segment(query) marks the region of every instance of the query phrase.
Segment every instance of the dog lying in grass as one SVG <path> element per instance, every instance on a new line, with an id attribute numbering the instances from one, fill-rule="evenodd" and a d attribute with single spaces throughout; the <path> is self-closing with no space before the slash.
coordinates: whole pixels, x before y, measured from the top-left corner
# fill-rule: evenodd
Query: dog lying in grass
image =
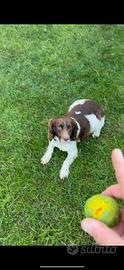
<path id="1" fill-rule="evenodd" d="M 60 173 L 60 178 L 62 179 L 67 178 L 69 174 L 69 170 L 70 166 L 78 155 L 77 143 L 78 143 L 90 135 L 94 138 L 100 136 L 101 129 L 104 125 L 105 121 L 105 116 L 104 112 L 101 107 L 96 101 L 88 99 L 83 99 L 73 102 L 69 109 L 66 114 L 55 119 L 50 119 L 48 127 L 48 136 L 49 144 L 46 151 L 44 155 L 41 159 L 41 164 L 47 164 L 50 160 L 52 156 L 55 147 L 59 148 L 59 149 L 68 153 L 66 158 L 61 168 Z"/>

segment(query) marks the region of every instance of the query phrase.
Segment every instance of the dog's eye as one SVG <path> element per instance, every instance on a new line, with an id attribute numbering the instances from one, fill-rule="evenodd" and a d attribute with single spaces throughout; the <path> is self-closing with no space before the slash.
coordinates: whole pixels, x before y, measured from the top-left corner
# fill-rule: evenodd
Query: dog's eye
<path id="1" fill-rule="evenodd" d="M 58 127 L 58 130 L 62 130 L 63 128 L 62 124 L 61 126 L 60 124 Z"/>
<path id="2" fill-rule="evenodd" d="M 67 129 L 70 129 L 72 127 L 69 125 L 67 125 Z"/>

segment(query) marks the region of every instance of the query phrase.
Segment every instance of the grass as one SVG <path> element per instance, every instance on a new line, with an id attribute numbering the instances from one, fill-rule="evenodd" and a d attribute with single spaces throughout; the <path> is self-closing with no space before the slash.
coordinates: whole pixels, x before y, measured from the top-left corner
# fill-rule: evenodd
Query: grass
<path id="1" fill-rule="evenodd" d="M 80 223 L 84 215 L 83 207 L 86 199 L 90 196 L 103 191 L 107 187 L 116 182 L 111 162 L 111 152 L 113 148 L 118 147 L 124 150 L 124 70 L 123 65 L 124 45 L 124 28 L 120 25 L 0 25 L 0 116 L 0 169 L 0 245 L 86 245 L 94 243 L 93 239 L 81 230 Z M 40 158 L 44 153 L 47 146 L 47 127 L 48 119 L 63 114 L 73 101 L 81 98 L 93 98 L 103 105 L 106 115 L 106 124 L 99 139 L 89 138 L 79 145 L 79 155 L 71 167 L 70 177 L 62 183 L 59 178 L 59 171 L 66 154 L 56 150 L 50 163 L 46 166 L 40 165 Z"/>

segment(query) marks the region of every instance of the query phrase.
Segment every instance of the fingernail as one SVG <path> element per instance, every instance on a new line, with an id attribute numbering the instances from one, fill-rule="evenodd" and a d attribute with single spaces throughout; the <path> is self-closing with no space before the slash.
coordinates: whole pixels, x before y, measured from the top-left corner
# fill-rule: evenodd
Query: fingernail
<path id="1" fill-rule="evenodd" d="M 114 149 L 114 152 L 115 150 L 117 155 L 118 153 L 118 157 L 122 158 L 123 156 L 123 154 L 121 150 L 117 148 L 118 149 Z"/>
<path id="2" fill-rule="evenodd" d="M 84 219 L 81 223 L 81 226 L 84 231 L 89 234 L 92 235 L 92 229 L 93 227 L 92 222 L 85 220 Z"/>

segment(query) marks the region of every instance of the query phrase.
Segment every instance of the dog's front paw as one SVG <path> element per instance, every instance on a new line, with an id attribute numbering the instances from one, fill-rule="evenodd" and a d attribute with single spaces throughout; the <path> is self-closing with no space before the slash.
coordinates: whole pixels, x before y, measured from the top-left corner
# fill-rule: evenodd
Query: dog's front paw
<path id="1" fill-rule="evenodd" d="M 69 168 L 66 167 L 62 167 L 60 171 L 60 179 L 64 180 L 62 179 L 67 178 L 68 178 L 69 172 Z"/>
<path id="2" fill-rule="evenodd" d="M 98 138 L 100 135 L 100 130 L 96 131 L 92 134 L 93 139 L 94 138 Z"/>
<path id="3" fill-rule="evenodd" d="M 50 159 L 48 155 L 45 154 L 41 159 L 41 164 L 45 165 L 46 164 L 48 163 Z"/>

